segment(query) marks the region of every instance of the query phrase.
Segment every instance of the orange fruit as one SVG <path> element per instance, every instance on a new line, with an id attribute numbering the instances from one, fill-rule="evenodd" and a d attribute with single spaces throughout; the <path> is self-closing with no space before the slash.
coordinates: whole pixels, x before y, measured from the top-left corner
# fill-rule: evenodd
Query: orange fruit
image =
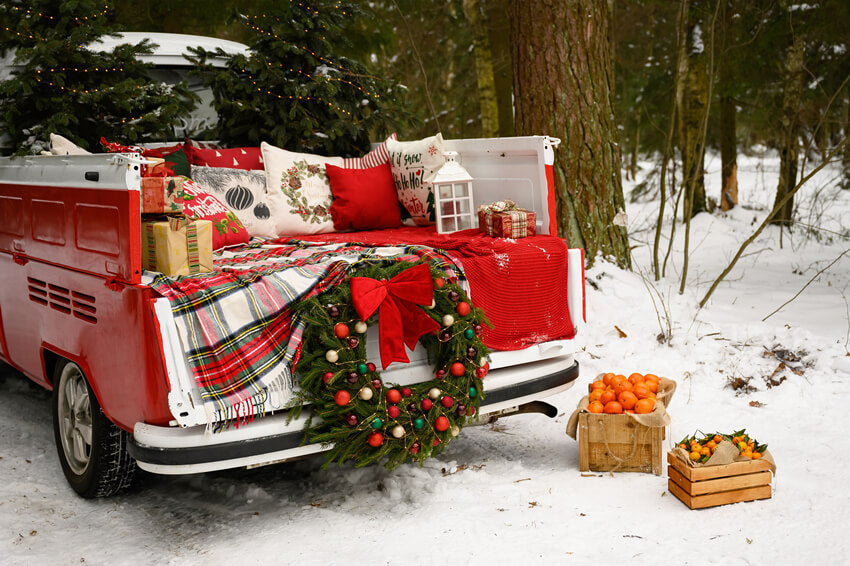
<path id="1" fill-rule="evenodd" d="M 609 385 L 610 387 L 615 388 L 619 385 L 624 381 L 627 381 L 626 377 L 620 374 L 616 375 L 610 380 Z"/>
<path id="2" fill-rule="evenodd" d="M 702 456 L 701 456 L 700 452 L 696 451 L 692 451 L 689 455 L 690 459 L 694 461 L 698 461 Z"/>
<path id="3" fill-rule="evenodd" d="M 716 435 L 713 437 L 713 441 L 718 444 L 723 440 L 722 436 L 720 435 Z"/>
<path id="4" fill-rule="evenodd" d="M 717 444 L 716 443 L 714 440 L 709 440 L 706 444 L 706 446 L 710 448 L 712 450 L 716 449 Z"/>
<path id="5" fill-rule="evenodd" d="M 753 452 L 752 455 L 752 459 L 758 459 L 762 457 L 763 455 L 763 453 L 759 452 Z"/>
<path id="6" fill-rule="evenodd" d="M 711 454 L 711 450 L 707 446 L 703 446 L 700 450 L 700 454 L 703 456 L 710 456 Z"/>
<path id="7" fill-rule="evenodd" d="M 753 453 L 750 449 L 743 451 L 742 454 L 745 457 L 752 459 L 753 455 Z"/>
<path id="8" fill-rule="evenodd" d="M 634 408 L 638 400 L 634 393 L 630 391 L 623 391 L 618 395 L 617 399 L 624 409 L 630 410 Z"/>
<path id="9" fill-rule="evenodd" d="M 588 412 L 593 413 L 602 413 L 603 411 L 603 404 L 598 401 L 594 401 L 590 403 L 589 404 L 587 408 Z"/>
<path id="10" fill-rule="evenodd" d="M 656 375 L 649 373 L 644 375 L 644 380 L 647 381 L 652 381 L 659 382 L 660 378 Z"/>
<path id="11" fill-rule="evenodd" d="M 651 393 L 647 387 L 645 383 L 641 382 L 642 383 L 637 383 L 634 387 L 633 391 L 635 395 L 636 395 L 638 399 L 642 399 L 648 397 Z"/>
<path id="12" fill-rule="evenodd" d="M 599 401 L 604 392 L 604 390 L 596 389 L 589 394 L 589 402 Z"/>
<path id="13" fill-rule="evenodd" d="M 611 390 L 604 391 L 599 400 L 603 405 L 607 404 L 609 402 L 616 400 L 616 394 Z"/>
<path id="14" fill-rule="evenodd" d="M 603 409 L 605 413 L 612 414 L 619 414 L 623 413 L 623 408 L 621 404 L 616 401 L 610 401 L 605 404 Z"/>
<path id="15" fill-rule="evenodd" d="M 609 372 L 604 375 L 602 379 L 604 384 L 607 386 L 611 384 L 610 383 L 611 379 L 616 375 L 613 373 Z"/>
<path id="16" fill-rule="evenodd" d="M 600 380 L 598 380 L 593 382 L 590 385 L 590 391 L 601 389 L 606 389 L 606 385 Z"/>
<path id="17" fill-rule="evenodd" d="M 678 447 L 684 450 L 687 450 L 688 448 L 688 446 L 684 443 L 682 443 L 678 445 Z"/>
<path id="18" fill-rule="evenodd" d="M 659 385 L 657 381 L 646 380 L 645 379 L 644 384 L 650 392 L 655 393 L 659 392 L 658 391 L 658 385 Z"/>
<path id="19" fill-rule="evenodd" d="M 622 392 L 627 391 L 631 392 L 634 387 L 631 383 L 627 381 L 623 381 L 617 386 L 613 389 L 618 398 Z"/>
<path id="20" fill-rule="evenodd" d="M 634 409 L 637 414 L 647 414 L 652 412 L 655 405 L 655 401 L 647 398 L 638 400 L 634 407 Z"/>
<path id="21" fill-rule="evenodd" d="M 644 376 L 641 374 L 637 373 L 633 373 L 629 376 L 628 381 L 633 385 L 634 385 L 640 382 L 644 381 Z"/>

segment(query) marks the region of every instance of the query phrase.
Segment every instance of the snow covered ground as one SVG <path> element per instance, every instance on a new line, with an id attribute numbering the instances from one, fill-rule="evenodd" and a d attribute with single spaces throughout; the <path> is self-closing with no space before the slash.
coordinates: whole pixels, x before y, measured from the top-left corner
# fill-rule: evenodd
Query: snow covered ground
<path id="1" fill-rule="evenodd" d="M 491 426 L 467 428 L 442 456 L 421 467 L 409 465 L 390 472 L 381 467 L 320 469 L 321 459 L 262 468 L 180 477 L 147 476 L 141 490 L 107 500 L 89 501 L 79 499 L 65 483 L 54 450 L 48 395 L 11 370 L 0 371 L 0 563 L 12 565 L 129 564 L 408 564 L 458 562 L 470 564 L 601 564 L 619 562 L 685 564 L 760 564 L 839 563 L 850 555 L 845 527 L 850 521 L 850 497 L 843 487 L 848 463 L 850 306 L 850 257 L 843 257 L 779 312 L 761 322 L 848 248 L 850 192 L 839 190 L 837 169 L 827 169 L 802 192 L 796 217 L 813 229 L 783 234 L 771 227 L 752 245 L 704 310 L 697 303 L 772 203 L 779 160 L 770 154 L 739 159 L 740 206 L 730 213 L 703 214 L 693 221 L 687 289 L 678 295 L 684 232 L 679 224 L 665 279 L 655 283 L 650 275 L 652 228 L 659 202 L 649 199 L 628 205 L 636 271 L 628 273 L 601 261 L 587 272 L 589 325 L 586 351 L 579 355 L 583 375 L 575 388 L 549 400 L 562 411 L 554 420 L 537 414 L 511 417 Z M 692 512 L 666 491 L 666 476 L 630 473 L 581 475 L 578 470 L 578 444 L 563 433 L 568 418 L 592 377 L 602 371 L 650 372 L 678 380 L 667 444 L 695 431 L 743 429 L 769 445 L 778 465 L 772 499 Z M 768 389 L 765 380 L 780 364 L 769 352 L 785 349 L 801 357 L 802 376 L 786 370 L 774 377 L 783 383 Z M 709 161 L 708 195 L 719 198 L 719 158 Z M 756 391 L 739 396 L 725 384 L 732 377 L 749 378 Z M 668 324 L 672 332 L 668 344 L 655 338 Z"/>

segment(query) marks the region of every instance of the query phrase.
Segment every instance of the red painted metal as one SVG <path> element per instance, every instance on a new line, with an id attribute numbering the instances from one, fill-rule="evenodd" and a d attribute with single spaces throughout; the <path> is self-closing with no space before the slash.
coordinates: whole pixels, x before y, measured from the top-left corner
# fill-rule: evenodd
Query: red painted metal
<path id="1" fill-rule="evenodd" d="M 161 344 L 150 302 L 158 296 L 146 286 L 139 285 L 141 272 L 139 192 L 124 190 L 13 185 L 1 185 L 0 192 L 0 340 L 3 356 L 32 380 L 51 389 L 52 368 L 45 364 L 51 353 L 76 362 L 85 373 L 107 417 L 123 429 L 131 431 L 136 422 L 165 425 L 173 418 L 167 404 L 168 385 L 162 361 Z"/>

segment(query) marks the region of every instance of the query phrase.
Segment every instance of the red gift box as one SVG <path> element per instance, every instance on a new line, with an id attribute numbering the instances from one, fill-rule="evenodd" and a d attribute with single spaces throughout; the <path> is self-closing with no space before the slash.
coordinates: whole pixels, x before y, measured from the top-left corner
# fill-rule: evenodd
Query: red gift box
<path id="1" fill-rule="evenodd" d="M 515 203 L 509 200 L 495 202 L 490 205 L 480 206 L 478 210 L 479 220 L 479 231 L 494 237 L 519 238 L 536 235 L 536 213 L 516 207 Z"/>
<path id="2" fill-rule="evenodd" d="M 186 177 L 141 177 L 142 213 L 184 213 L 183 200 L 183 185 Z"/>

